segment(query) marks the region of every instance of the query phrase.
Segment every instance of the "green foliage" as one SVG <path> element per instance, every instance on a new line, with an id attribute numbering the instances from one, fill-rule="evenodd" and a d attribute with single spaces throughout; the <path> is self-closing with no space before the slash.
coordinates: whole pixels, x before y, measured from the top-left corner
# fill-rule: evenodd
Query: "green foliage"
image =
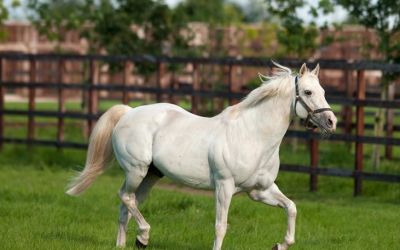
<path id="1" fill-rule="evenodd" d="M 227 3 L 223 0 L 215 0 L 211 1 L 207 0 L 187 0 L 178 4 L 174 11 L 176 16 L 180 18 L 186 22 L 202 22 L 207 23 L 212 25 L 221 24 L 228 24 L 240 22 L 244 18 L 240 8 L 236 4 L 232 3 Z"/>
<path id="2" fill-rule="evenodd" d="M 1 23 L 8 18 L 9 15 L 8 10 L 4 4 L 4 2 L 0 2 L 0 23 Z"/>
<path id="3" fill-rule="evenodd" d="M 304 24 L 303 20 L 298 17 L 296 10 L 306 5 L 305 0 L 294 0 L 292 1 L 278 0 L 266 1 L 268 12 L 277 17 L 281 24 L 281 28 L 277 30 L 277 38 L 280 45 L 282 45 L 282 49 L 278 52 L 278 56 L 307 58 L 309 56 L 314 52 L 318 45 L 317 40 L 319 34 L 319 30 L 313 22 L 308 27 Z M 310 5 L 309 13 L 314 17 L 318 16 L 318 12 L 316 8 Z M 326 1 L 322 1 L 322 5 L 324 9 L 328 8 Z"/>
<path id="4" fill-rule="evenodd" d="M 9 18 L 9 10 L 3 1 L 0 1 L 0 41 L 6 39 L 7 35 L 6 31 L 2 28 L 3 23 Z M 19 6 L 20 5 L 20 1 L 18 0 L 12 0 L 11 4 L 11 8 L 15 8 Z"/>
<path id="5" fill-rule="evenodd" d="M 44 1 L 36 0 L 29 0 L 29 8 L 34 11 L 30 18 L 38 29 L 40 33 L 52 40 L 59 41 L 63 41 L 65 38 L 66 31 L 74 30 L 79 32 L 82 37 L 87 39 L 89 43 L 89 52 L 94 53 L 106 52 L 110 54 L 121 54 L 125 55 L 134 54 L 173 55 L 178 51 L 180 54 L 188 48 L 187 44 L 188 38 L 181 35 L 181 31 L 185 28 L 185 24 L 178 18 L 174 14 L 168 6 L 163 1 L 143 0 L 118 0 L 114 1 L 102 0 L 98 1 L 92 0 L 48 0 Z M 147 65 L 141 64 L 138 70 L 145 74 L 153 71 L 155 69 Z"/>
<path id="6" fill-rule="evenodd" d="M 240 29 L 242 29 L 243 33 L 238 39 L 239 50 L 243 56 L 250 57 L 258 57 L 262 55 L 264 57 L 276 57 L 278 53 L 276 52 L 277 30 L 280 28 L 278 24 L 269 22 L 263 22 L 256 25 L 249 25 L 245 24 L 241 25 Z"/>
<path id="7" fill-rule="evenodd" d="M 30 18 L 40 34 L 45 36 L 51 41 L 64 41 L 65 37 L 65 31 L 73 30 L 77 30 L 84 24 L 85 20 L 84 16 L 82 14 L 83 10 L 85 7 L 85 1 L 75 0 L 63 0 L 49 1 L 29 0 L 28 5 L 29 8 L 36 12 Z"/>
<path id="8" fill-rule="evenodd" d="M 244 19 L 244 15 L 242 9 L 237 5 L 233 3 L 225 3 L 223 9 L 224 14 L 224 18 L 223 22 L 226 24 L 236 24 L 242 22 Z"/>
<path id="9" fill-rule="evenodd" d="M 311 25 L 305 28 L 301 23 L 296 20 L 292 18 L 286 18 L 283 23 L 283 28 L 277 32 L 277 37 L 280 44 L 284 45 L 285 51 L 285 55 L 280 55 L 287 57 L 293 57 L 306 58 L 310 56 L 316 49 L 318 45 L 317 40 L 319 33 L 319 31 L 315 25 Z"/>

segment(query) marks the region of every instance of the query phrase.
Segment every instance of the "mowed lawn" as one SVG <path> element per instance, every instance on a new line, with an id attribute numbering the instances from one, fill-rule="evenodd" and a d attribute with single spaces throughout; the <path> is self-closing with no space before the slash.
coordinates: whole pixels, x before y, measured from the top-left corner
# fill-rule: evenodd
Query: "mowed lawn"
<path id="1" fill-rule="evenodd" d="M 117 228 L 119 201 L 116 194 L 123 180 L 123 173 L 115 166 L 97 180 L 93 186 L 80 197 L 70 197 L 64 194 L 66 184 L 73 173 L 72 169 L 79 169 L 76 165 L 83 162 L 83 151 L 78 152 L 66 150 L 62 154 L 52 149 L 32 149 L 26 152 L 24 147 L 14 148 L 10 146 L 0 154 L 0 249 L 114 249 Z M 283 192 L 297 203 L 298 212 L 296 242 L 292 249 L 400 249 L 400 185 L 371 182 L 364 182 L 364 197 L 352 198 L 352 179 L 321 177 L 318 193 L 308 193 L 308 175 L 281 172 L 277 181 Z M 162 188 L 170 182 L 165 181 L 153 189 L 148 200 L 141 206 L 141 210 L 152 227 L 149 249 L 211 249 L 214 233 L 214 198 L 210 195 L 167 190 Z M 245 195 L 238 195 L 232 201 L 229 216 L 229 227 L 222 249 L 269 249 L 276 243 L 283 239 L 286 228 L 286 215 L 282 209 L 263 205 L 252 201 Z M 136 225 L 133 220 L 129 226 L 127 248 L 134 249 Z"/>

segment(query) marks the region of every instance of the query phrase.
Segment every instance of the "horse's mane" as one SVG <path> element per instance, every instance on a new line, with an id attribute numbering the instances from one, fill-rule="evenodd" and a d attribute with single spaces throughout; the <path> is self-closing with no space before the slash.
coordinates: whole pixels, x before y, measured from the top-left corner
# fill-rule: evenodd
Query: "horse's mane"
<path id="1" fill-rule="evenodd" d="M 292 73 L 291 69 L 288 68 L 277 63 L 273 62 L 275 66 L 279 69 L 271 76 L 266 76 L 259 73 L 259 77 L 262 83 L 259 87 L 250 92 L 238 105 L 238 109 L 243 109 L 250 108 L 255 106 L 264 100 L 271 97 L 278 96 L 286 95 L 293 88 L 292 84 L 290 80 Z"/>

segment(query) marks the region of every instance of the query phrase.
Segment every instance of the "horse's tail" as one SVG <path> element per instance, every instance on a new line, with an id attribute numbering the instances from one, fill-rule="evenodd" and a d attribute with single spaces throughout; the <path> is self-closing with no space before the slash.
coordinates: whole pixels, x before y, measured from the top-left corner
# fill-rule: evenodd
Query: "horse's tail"
<path id="1" fill-rule="evenodd" d="M 125 105 L 115 105 L 104 113 L 100 118 L 94 128 L 90 136 L 87 157 L 85 167 L 73 181 L 69 184 L 67 194 L 72 195 L 78 195 L 87 189 L 92 184 L 96 177 L 103 173 L 113 156 L 112 143 L 112 133 L 113 129 L 122 116 L 131 108 Z"/>

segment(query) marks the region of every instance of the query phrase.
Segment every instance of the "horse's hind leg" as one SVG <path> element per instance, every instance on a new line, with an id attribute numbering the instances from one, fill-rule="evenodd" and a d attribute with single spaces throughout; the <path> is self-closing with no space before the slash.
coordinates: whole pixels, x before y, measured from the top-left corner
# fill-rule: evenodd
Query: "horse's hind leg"
<path id="1" fill-rule="evenodd" d="M 126 205 L 123 203 L 121 203 L 120 208 L 119 225 L 117 239 L 117 244 L 116 242 L 117 247 L 125 247 L 126 243 L 126 234 L 129 221 L 130 220 L 132 216 L 129 212 Z M 121 193 L 124 191 L 125 187 L 125 181 L 120 190 L 120 194 Z M 134 196 L 132 196 L 131 199 L 134 199 Z"/>
<path id="2" fill-rule="evenodd" d="M 136 244 L 139 247 L 143 247 L 147 246 L 149 240 L 149 236 L 150 226 L 146 221 L 140 212 L 138 208 L 138 199 L 134 193 L 138 190 L 139 192 L 142 183 L 146 186 L 150 187 L 150 183 L 155 183 L 154 179 L 150 177 L 145 182 L 143 180 L 147 173 L 148 167 L 144 166 L 145 167 L 135 167 L 130 169 L 130 171 L 126 172 L 126 178 L 124 186 L 121 189 L 119 195 L 122 202 L 125 206 L 121 206 L 120 224 L 117 242 L 117 246 L 124 246 L 126 237 L 126 230 L 128 222 L 131 216 L 136 220 L 138 227 L 138 232 Z M 146 188 L 147 192 L 151 188 Z"/>
<path id="3" fill-rule="evenodd" d="M 143 203 L 147 196 L 149 192 L 154 185 L 162 176 L 159 174 L 151 172 L 151 168 L 150 170 L 139 186 L 134 195 L 132 195 L 131 199 L 136 198 L 137 203 L 139 204 Z M 117 247 L 125 247 L 126 241 L 126 234 L 128 226 L 129 220 L 131 219 L 132 215 L 128 210 L 127 206 L 123 202 L 120 207 L 120 213 L 118 233 L 117 240 Z M 125 188 L 125 182 L 121 189 L 120 193 L 124 192 Z"/>

